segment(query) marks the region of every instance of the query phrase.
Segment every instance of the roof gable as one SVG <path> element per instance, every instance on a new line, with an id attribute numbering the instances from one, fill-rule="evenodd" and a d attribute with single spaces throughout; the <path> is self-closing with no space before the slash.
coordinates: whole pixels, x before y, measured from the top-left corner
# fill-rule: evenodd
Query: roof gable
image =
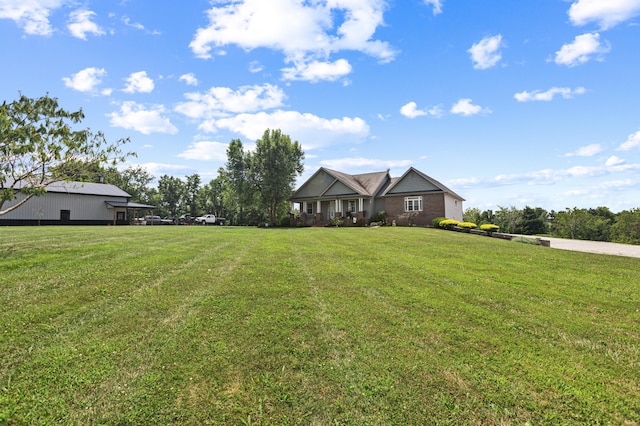
<path id="1" fill-rule="evenodd" d="M 397 195 L 412 193 L 419 193 L 438 192 L 450 194 L 450 195 L 463 201 L 464 199 L 441 183 L 416 169 L 411 166 L 404 175 L 391 183 L 387 188 L 383 194 L 384 196 Z"/>

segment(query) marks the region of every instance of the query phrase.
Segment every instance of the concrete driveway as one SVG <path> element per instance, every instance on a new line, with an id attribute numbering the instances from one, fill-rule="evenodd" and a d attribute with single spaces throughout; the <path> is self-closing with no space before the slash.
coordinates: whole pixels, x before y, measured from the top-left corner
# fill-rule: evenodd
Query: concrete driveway
<path id="1" fill-rule="evenodd" d="M 640 246 L 606 242 L 575 240 L 547 237 L 546 236 L 541 238 L 550 241 L 550 247 L 556 249 L 587 252 L 612 255 L 640 258 Z"/>

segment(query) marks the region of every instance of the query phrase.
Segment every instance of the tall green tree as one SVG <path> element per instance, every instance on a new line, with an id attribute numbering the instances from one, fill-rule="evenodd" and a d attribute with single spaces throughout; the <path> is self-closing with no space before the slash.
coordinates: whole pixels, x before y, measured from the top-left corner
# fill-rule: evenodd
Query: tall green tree
<path id="1" fill-rule="evenodd" d="M 303 173 L 304 168 L 303 164 L 304 154 L 300 144 L 296 141 L 292 142 L 290 137 L 279 130 L 271 130 L 267 129 L 261 139 L 257 140 L 255 153 L 252 158 L 250 172 L 251 179 L 257 190 L 259 206 L 267 212 L 268 219 L 271 224 L 276 224 L 279 212 L 281 213 L 287 209 L 286 204 L 293 192 L 296 177 Z"/>
<path id="2" fill-rule="evenodd" d="M 185 187 L 184 201 L 187 208 L 188 208 L 190 216 L 196 216 L 199 214 L 200 208 L 198 201 L 198 193 L 200 189 L 201 179 L 197 173 L 192 175 L 187 176 Z"/>
<path id="3" fill-rule="evenodd" d="M 227 161 L 224 176 L 225 190 L 224 194 L 225 204 L 231 214 L 229 218 L 231 223 L 238 225 L 241 224 L 256 224 L 260 218 L 257 214 L 256 192 L 256 188 L 250 180 L 250 171 L 252 164 L 252 154 L 244 149 L 242 141 L 238 139 L 234 139 L 230 143 L 227 149 Z"/>
<path id="4" fill-rule="evenodd" d="M 80 163 L 88 164 L 96 167 L 105 164 L 115 165 L 135 153 L 122 153 L 121 148 L 129 139 L 120 139 L 114 143 L 108 143 L 103 133 L 92 133 L 86 129 L 75 130 L 74 126 L 79 125 L 85 116 L 82 110 L 68 111 L 60 106 L 58 100 L 47 95 L 39 98 L 31 98 L 21 95 L 19 99 L 8 103 L 4 101 L 0 107 L 0 216 L 19 208 L 31 198 L 45 193 L 48 186 L 55 182 L 73 179 L 74 168 Z M 19 193 L 23 195 L 19 201 L 3 209 L 6 202 L 17 198 Z"/>
<path id="5" fill-rule="evenodd" d="M 178 178 L 166 175 L 160 177 L 158 184 L 158 204 L 160 208 L 160 215 L 164 216 L 168 215 L 174 217 L 179 215 L 179 213 L 183 206 L 184 196 L 186 192 L 186 186 L 184 182 Z"/>

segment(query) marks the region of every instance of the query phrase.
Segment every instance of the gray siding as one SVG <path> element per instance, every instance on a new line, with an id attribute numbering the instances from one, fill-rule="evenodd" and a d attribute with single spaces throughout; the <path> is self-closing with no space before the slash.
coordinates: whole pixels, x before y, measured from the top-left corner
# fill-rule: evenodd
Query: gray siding
<path id="1" fill-rule="evenodd" d="M 312 177 L 312 179 L 306 182 L 302 188 L 297 192 L 296 197 L 297 198 L 316 197 L 324 191 L 325 191 L 330 184 L 335 181 L 335 178 L 323 171 L 320 171 L 319 173 Z"/>
<path id="2" fill-rule="evenodd" d="M 351 195 L 360 197 L 355 191 L 344 184 L 338 181 L 336 181 L 323 196 L 349 196 Z"/>
<path id="3" fill-rule="evenodd" d="M 7 220 L 60 220 L 60 210 L 66 210 L 70 211 L 70 220 L 75 221 L 86 220 L 90 221 L 97 220 L 113 220 L 114 211 L 106 206 L 105 201 L 127 202 L 127 198 L 74 194 L 67 194 L 51 192 L 39 197 L 33 197 L 19 208 L 0 217 L 0 219 Z M 5 203 L 5 208 L 15 204 L 23 199 L 23 195 L 19 194 L 17 199 L 9 202 Z"/>
<path id="4" fill-rule="evenodd" d="M 396 184 L 388 194 L 389 195 L 396 194 L 400 194 L 419 193 L 433 191 L 442 191 L 430 182 L 426 180 L 418 174 L 412 171 L 406 175 L 403 179 Z"/>

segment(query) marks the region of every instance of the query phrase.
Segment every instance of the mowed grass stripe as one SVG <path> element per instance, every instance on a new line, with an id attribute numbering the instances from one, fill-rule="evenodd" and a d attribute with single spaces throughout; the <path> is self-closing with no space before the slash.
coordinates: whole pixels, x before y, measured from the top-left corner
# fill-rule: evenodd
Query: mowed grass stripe
<path id="1" fill-rule="evenodd" d="M 2 228 L 0 246 L 7 249 L 0 258 L 1 314 L 0 419 L 17 423 L 121 424 L 126 423 L 324 424 L 525 423 L 631 423 L 640 421 L 638 361 L 640 357 L 638 259 L 567 252 L 456 233 L 416 228 L 265 230 L 223 227 L 151 227 L 53 228 Z"/>

